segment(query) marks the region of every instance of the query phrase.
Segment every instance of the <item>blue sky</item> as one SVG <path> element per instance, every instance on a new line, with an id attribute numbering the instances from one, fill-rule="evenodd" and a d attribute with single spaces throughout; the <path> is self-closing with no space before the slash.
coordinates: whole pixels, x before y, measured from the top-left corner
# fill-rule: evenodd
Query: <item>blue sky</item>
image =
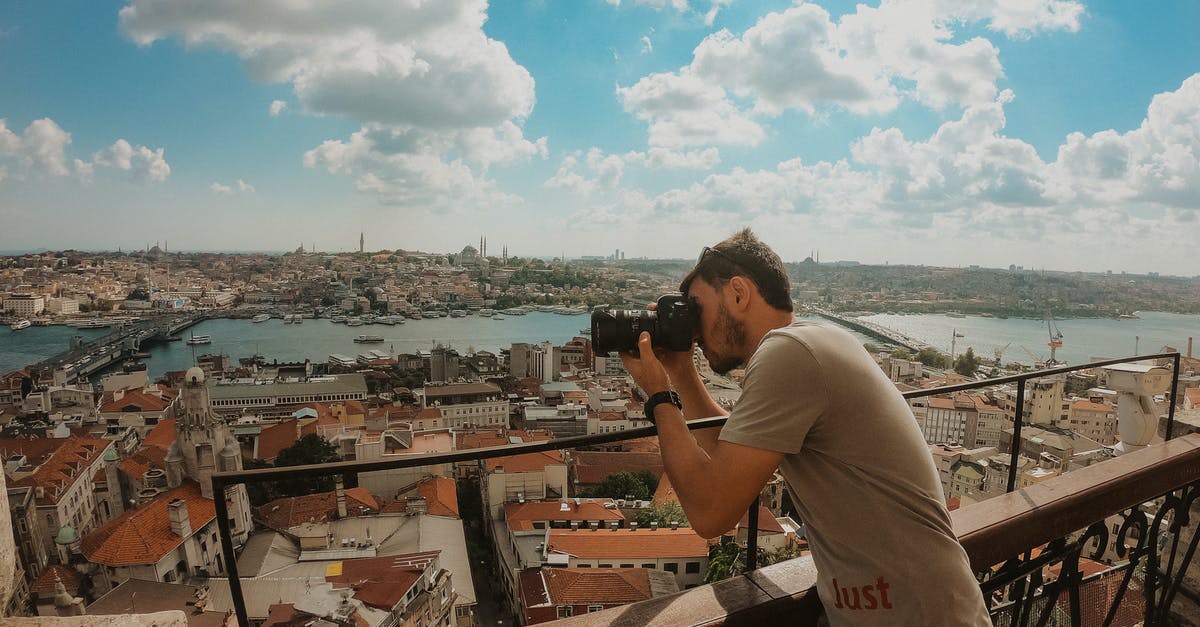
<path id="1" fill-rule="evenodd" d="M 1200 21 L 1196 2 L 929 0 L 876 3 L 719 0 L 597 0 L 487 3 L 475 1 L 305 3 L 290 1 L 79 0 L 71 2 L 9 1 L 0 14 L 0 249 L 131 249 L 162 241 L 179 250 L 286 250 L 302 243 L 330 251 L 353 250 L 364 231 L 368 249 L 456 250 L 486 235 L 490 253 L 579 256 L 624 250 L 629 257 L 692 257 L 699 248 L 749 224 L 791 261 L 820 249 L 822 261 L 996 266 L 1200 274 L 1200 257 L 1191 254 L 1200 227 L 1200 46 L 1190 27 Z"/>

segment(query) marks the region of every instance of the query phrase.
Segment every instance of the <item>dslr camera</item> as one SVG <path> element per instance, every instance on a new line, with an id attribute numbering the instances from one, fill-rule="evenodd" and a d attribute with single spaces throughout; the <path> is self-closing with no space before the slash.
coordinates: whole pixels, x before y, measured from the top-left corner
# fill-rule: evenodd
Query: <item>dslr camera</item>
<path id="1" fill-rule="evenodd" d="M 686 351 L 692 348 L 696 312 L 685 296 L 679 293 L 665 294 L 658 299 L 654 310 L 625 310 L 598 308 L 592 311 L 591 326 L 593 348 L 596 353 L 602 355 L 615 351 L 636 350 L 639 337 L 642 331 L 649 331 L 654 347 L 674 351 Z"/>

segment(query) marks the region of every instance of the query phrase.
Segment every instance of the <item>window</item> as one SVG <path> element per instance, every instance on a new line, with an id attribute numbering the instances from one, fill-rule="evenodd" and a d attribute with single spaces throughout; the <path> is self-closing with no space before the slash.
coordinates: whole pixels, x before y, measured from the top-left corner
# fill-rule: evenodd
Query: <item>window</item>
<path id="1" fill-rule="evenodd" d="M 605 606 L 598 604 L 591 604 L 586 608 L 589 613 L 603 610 Z"/>
<path id="2" fill-rule="evenodd" d="M 598 564 L 598 567 L 601 568 L 612 568 L 612 564 Z"/>
<path id="3" fill-rule="evenodd" d="M 700 562 L 687 562 L 685 566 L 685 572 L 688 574 L 695 574 L 699 573 L 700 569 Z"/>
<path id="4" fill-rule="evenodd" d="M 668 572 L 674 573 L 678 573 L 678 563 L 671 562 L 663 564 L 663 569 Z"/>
<path id="5" fill-rule="evenodd" d="M 640 566 L 643 568 L 649 569 L 653 569 L 657 566 L 653 563 L 644 563 Z"/>
<path id="6" fill-rule="evenodd" d="M 557 607 L 557 618 L 564 618 L 573 616 L 573 606 L 567 605 L 561 605 Z"/>
<path id="7" fill-rule="evenodd" d="M 633 568 L 634 566 L 633 564 L 629 563 L 622 563 L 624 564 L 620 564 L 620 568 Z"/>

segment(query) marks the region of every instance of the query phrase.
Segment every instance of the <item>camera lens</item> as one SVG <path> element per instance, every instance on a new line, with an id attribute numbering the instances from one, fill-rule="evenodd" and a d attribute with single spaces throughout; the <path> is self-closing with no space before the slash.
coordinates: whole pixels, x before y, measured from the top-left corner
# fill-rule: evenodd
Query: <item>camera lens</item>
<path id="1" fill-rule="evenodd" d="M 642 331 L 649 331 L 654 334 L 658 313 L 650 310 L 620 310 L 593 310 L 591 323 L 593 348 L 597 354 L 606 354 L 613 351 L 632 350 L 637 348 L 638 339 Z"/>

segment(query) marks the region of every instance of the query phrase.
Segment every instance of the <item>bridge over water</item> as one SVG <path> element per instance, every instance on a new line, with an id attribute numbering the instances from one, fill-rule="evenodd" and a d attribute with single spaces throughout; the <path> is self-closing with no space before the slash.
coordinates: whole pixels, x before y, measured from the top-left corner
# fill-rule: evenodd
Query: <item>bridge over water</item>
<path id="1" fill-rule="evenodd" d="M 32 369 L 38 371 L 52 373 L 55 383 L 70 383 L 103 369 L 140 351 L 143 343 L 167 340 L 183 330 L 206 318 L 205 314 L 194 313 L 159 316 L 121 324 L 110 333 L 87 342 L 74 341 L 68 350 L 35 364 Z"/>
<path id="2" fill-rule="evenodd" d="M 852 317 L 845 316 L 815 307 L 808 307 L 809 311 L 836 323 L 878 340 L 904 348 L 914 353 L 930 346 L 925 343 L 907 336 L 896 331 L 871 322 Z"/>

